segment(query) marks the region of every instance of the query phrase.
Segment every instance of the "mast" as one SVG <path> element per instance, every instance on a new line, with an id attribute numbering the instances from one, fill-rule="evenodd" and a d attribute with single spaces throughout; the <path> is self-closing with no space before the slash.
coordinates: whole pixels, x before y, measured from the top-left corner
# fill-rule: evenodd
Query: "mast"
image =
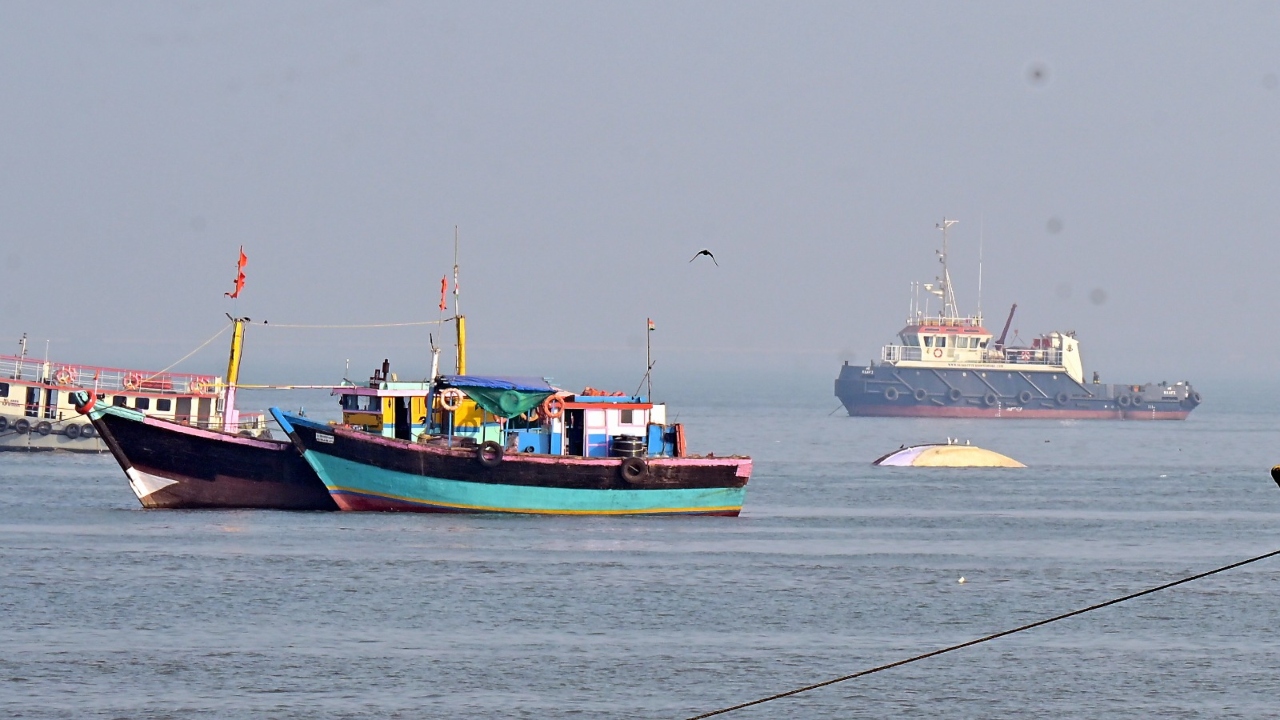
<path id="1" fill-rule="evenodd" d="M 651 373 L 653 365 L 651 359 L 651 335 L 654 329 L 654 325 L 652 319 L 647 317 L 646 338 L 646 372 L 645 376 L 647 385 L 646 396 L 647 401 L 653 403 Z"/>
<path id="2" fill-rule="evenodd" d="M 935 226 L 942 231 L 942 249 L 939 254 L 943 269 L 943 276 L 941 281 L 943 293 L 943 306 L 941 314 L 943 318 L 952 318 L 959 317 L 954 293 L 950 279 L 948 264 L 948 230 L 950 226 L 956 224 L 959 220 L 948 220 L 944 217 L 943 222 Z"/>
<path id="3" fill-rule="evenodd" d="M 243 347 L 244 325 L 250 318 L 231 318 L 234 325 L 230 354 L 223 394 L 223 419 L 222 430 L 233 433 L 238 427 L 238 413 L 235 409 L 236 388 L 241 360 Z"/>
<path id="4" fill-rule="evenodd" d="M 459 270 L 458 259 L 459 243 L 458 226 L 455 225 L 455 240 L 453 274 L 454 284 L 453 293 L 454 309 L 456 325 L 456 371 L 458 375 L 466 375 L 465 326 L 465 318 L 460 311 L 458 282 Z"/>
<path id="5" fill-rule="evenodd" d="M 980 231 L 979 254 L 979 262 L 978 285 L 977 287 L 978 295 L 976 321 L 978 325 L 982 326 L 982 291 L 983 269 L 984 224 L 984 217 L 980 214 Z"/>

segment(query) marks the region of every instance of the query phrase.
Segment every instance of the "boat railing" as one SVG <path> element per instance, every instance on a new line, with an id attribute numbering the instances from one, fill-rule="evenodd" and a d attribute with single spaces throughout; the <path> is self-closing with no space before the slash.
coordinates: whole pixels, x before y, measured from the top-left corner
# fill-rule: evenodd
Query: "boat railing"
<path id="1" fill-rule="evenodd" d="M 907 326 L 968 327 L 982 327 L 982 319 L 976 316 L 966 317 L 922 316 L 916 316 L 907 318 Z"/>
<path id="2" fill-rule="evenodd" d="M 26 382 L 53 384 L 66 387 L 75 387 L 98 392 L 121 392 L 212 395 L 220 390 L 219 377 L 181 373 L 154 373 L 146 371 L 60 363 L 29 358 L 0 355 L 0 382 L 8 380 Z"/>
<path id="3" fill-rule="evenodd" d="M 1062 365 L 1062 351 L 1054 349 L 1016 348 L 1007 348 L 1003 351 L 988 350 L 983 352 L 981 362 L 992 363 L 1058 366 Z M 881 358 L 882 362 L 895 363 L 901 361 L 917 361 L 928 360 L 941 363 L 966 362 L 969 351 L 961 349 L 966 359 L 959 359 L 948 353 L 936 358 L 932 355 L 926 356 L 924 350 L 937 350 L 941 348 L 922 348 L 917 346 L 885 345 L 882 349 Z"/>
<path id="4" fill-rule="evenodd" d="M 887 345 L 882 348 L 882 361 L 886 362 L 911 361 L 918 361 L 922 359 L 922 348 L 913 346 L 893 345 Z"/>

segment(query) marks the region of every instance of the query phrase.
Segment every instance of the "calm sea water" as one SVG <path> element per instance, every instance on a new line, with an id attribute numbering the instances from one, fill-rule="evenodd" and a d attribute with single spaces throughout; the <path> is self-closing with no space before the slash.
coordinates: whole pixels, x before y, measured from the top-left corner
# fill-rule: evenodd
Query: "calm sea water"
<path id="1" fill-rule="evenodd" d="M 830 405 L 756 407 L 715 401 L 678 409 L 696 450 L 751 453 L 758 463 L 741 518 L 573 518 L 142 510 L 110 457 L 0 454 L 0 716 L 32 718 L 682 717 L 920 653 L 1280 548 L 1280 492 L 1266 472 L 1280 457 L 1280 415 L 1203 407 L 1186 423 L 878 420 L 825 415 Z M 726 717 L 1151 717 L 1260 717 L 1280 714 L 1280 561 L 1269 561 L 1016 636 Z M 869 461 L 901 443 L 962 437 L 1025 461 L 1029 470 L 921 470 L 874 468 Z"/>

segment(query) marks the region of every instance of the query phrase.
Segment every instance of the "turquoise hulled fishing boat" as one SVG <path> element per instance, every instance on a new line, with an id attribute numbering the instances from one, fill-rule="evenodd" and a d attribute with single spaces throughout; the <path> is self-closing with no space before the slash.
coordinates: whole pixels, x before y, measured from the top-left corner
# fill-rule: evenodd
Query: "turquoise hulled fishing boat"
<path id="1" fill-rule="evenodd" d="M 556 514 L 674 514 L 739 515 L 753 464 L 748 457 L 689 456 L 685 451 L 682 425 L 665 423 L 666 407 L 644 397 L 562 392 L 542 379 L 446 375 L 420 384 L 391 381 L 386 364 L 366 387 L 339 388 L 345 422 L 325 425 L 274 408 L 270 411 L 344 511 L 489 512 Z"/>

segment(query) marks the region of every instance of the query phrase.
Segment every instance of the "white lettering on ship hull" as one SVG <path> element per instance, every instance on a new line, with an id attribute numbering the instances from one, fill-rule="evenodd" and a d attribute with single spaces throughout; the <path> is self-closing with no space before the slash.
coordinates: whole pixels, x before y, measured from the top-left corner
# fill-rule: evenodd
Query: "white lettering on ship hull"
<path id="1" fill-rule="evenodd" d="M 132 489 L 139 500 L 169 485 L 176 484 L 176 481 L 140 471 L 135 468 L 129 468 L 126 472 Z"/>

